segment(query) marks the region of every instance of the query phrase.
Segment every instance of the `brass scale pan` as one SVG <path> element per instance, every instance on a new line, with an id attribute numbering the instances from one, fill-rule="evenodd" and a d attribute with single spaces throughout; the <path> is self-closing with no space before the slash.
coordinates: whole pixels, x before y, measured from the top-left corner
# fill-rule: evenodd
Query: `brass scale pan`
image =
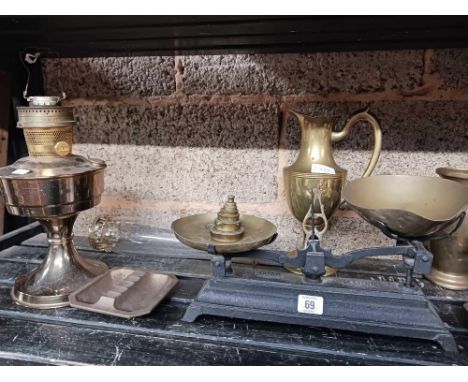
<path id="1" fill-rule="evenodd" d="M 353 209 L 365 220 L 381 229 L 399 238 L 413 240 L 426 240 L 434 237 L 448 235 L 461 224 L 468 206 L 468 193 L 466 187 L 452 181 L 433 177 L 401 175 L 384 175 L 361 178 L 350 182 L 343 188 L 343 196 L 348 205 Z"/>

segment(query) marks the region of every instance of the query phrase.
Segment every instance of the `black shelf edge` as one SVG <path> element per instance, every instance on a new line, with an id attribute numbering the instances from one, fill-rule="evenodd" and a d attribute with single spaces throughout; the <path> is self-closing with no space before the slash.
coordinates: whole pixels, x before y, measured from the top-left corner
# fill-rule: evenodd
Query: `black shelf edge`
<path id="1" fill-rule="evenodd" d="M 11 55 L 28 48 L 41 48 L 56 51 L 62 57 L 160 55 L 255 53 L 278 53 L 410 49 L 468 47 L 468 16 L 462 16 L 1 16 L 0 21 L 0 38 L 4 54 Z"/>

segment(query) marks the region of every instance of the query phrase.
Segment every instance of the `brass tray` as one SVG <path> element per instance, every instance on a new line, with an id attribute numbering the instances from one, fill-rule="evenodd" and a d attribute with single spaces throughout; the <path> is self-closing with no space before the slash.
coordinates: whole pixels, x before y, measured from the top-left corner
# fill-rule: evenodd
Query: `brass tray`
<path id="1" fill-rule="evenodd" d="M 177 278 L 173 275 L 153 272 L 130 268 L 115 268 L 95 278 L 90 282 L 69 296 L 70 306 L 94 312 L 126 318 L 138 317 L 149 313 L 161 302 L 178 282 Z"/>

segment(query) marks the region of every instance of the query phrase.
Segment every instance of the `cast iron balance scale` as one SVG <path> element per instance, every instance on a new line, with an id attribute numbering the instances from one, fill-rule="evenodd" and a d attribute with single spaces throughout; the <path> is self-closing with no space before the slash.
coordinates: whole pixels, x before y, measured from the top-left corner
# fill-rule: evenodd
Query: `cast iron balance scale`
<path id="1" fill-rule="evenodd" d="M 301 133 L 300 151 L 295 163 L 284 169 L 285 191 L 290 210 L 302 225 L 305 234 L 303 248 L 290 252 L 260 250 L 256 249 L 273 241 L 277 230 L 272 223 L 254 216 L 240 216 L 232 196 L 218 214 L 193 215 L 174 221 L 172 228 L 177 238 L 186 245 L 212 253 L 212 278 L 206 282 L 196 298 L 188 308 L 182 320 L 191 321 L 204 314 L 218 316 L 284 323 L 431 340 L 438 342 L 447 353 L 457 354 L 457 346 L 453 337 L 419 287 L 412 280 L 430 272 L 433 256 L 421 243 L 426 240 L 445 237 L 456 231 L 462 222 L 468 205 L 468 196 L 464 187 L 454 182 L 432 177 L 393 175 L 368 177 L 376 166 L 382 145 L 382 133 L 378 122 L 367 110 L 353 115 L 339 132 L 333 131 L 333 119 L 322 116 L 313 117 L 290 110 L 299 122 Z M 337 256 L 321 245 L 321 239 L 328 226 L 328 220 L 342 201 L 342 188 L 344 201 L 364 219 L 395 241 L 395 246 L 359 249 Z M 353 125 L 366 121 L 372 129 L 374 138 L 373 154 L 362 178 L 345 184 L 347 171 L 336 164 L 333 156 L 332 143 L 346 138 Z M 361 258 L 401 255 L 406 271 L 406 277 L 403 283 L 326 276 L 338 269 L 342 269 Z M 231 258 L 240 256 L 271 261 L 302 275 L 300 281 L 296 283 L 245 277 L 235 274 L 231 267 Z"/>
<path id="2" fill-rule="evenodd" d="M 313 189 L 314 201 L 320 205 L 320 211 L 314 212 L 312 203 L 302 225 L 306 235 L 304 247 L 292 253 L 256 249 L 276 239 L 276 227 L 266 220 L 254 216 L 240 215 L 232 195 L 218 214 L 203 214 L 184 217 L 173 222 L 172 229 L 179 240 L 189 246 L 212 254 L 212 278 L 207 280 L 196 298 L 187 309 L 182 320 L 192 322 L 202 315 L 208 315 L 318 327 L 429 340 L 439 343 L 447 354 L 457 354 L 457 346 L 453 337 L 430 302 L 412 279 L 430 272 L 433 255 L 423 246 L 422 241 L 445 237 L 456 231 L 464 219 L 468 201 L 465 189 L 454 182 L 431 177 L 395 175 L 365 177 L 346 184 L 343 191 L 344 201 L 364 219 L 378 228 L 395 242 L 394 246 L 359 249 L 337 256 L 330 250 L 321 246 L 320 236 L 324 233 L 312 224 L 319 217 L 326 221 L 320 189 Z M 336 277 L 323 277 L 329 268 L 342 269 L 362 258 L 401 255 L 406 271 L 404 283 Z M 240 256 L 271 261 L 303 274 L 299 283 L 236 276 L 231 267 L 231 258 Z"/>

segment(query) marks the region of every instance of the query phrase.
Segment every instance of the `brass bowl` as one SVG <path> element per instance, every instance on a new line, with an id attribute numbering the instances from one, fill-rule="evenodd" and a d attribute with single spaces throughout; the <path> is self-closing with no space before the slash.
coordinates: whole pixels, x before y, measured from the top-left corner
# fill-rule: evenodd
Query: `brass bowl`
<path id="1" fill-rule="evenodd" d="M 465 187 L 452 181 L 434 177 L 399 175 L 383 175 L 357 179 L 346 184 L 343 190 L 343 196 L 348 205 L 353 209 L 364 219 L 377 227 L 386 229 L 392 234 L 405 239 L 425 240 L 442 233 L 456 222 L 461 219 L 463 214 L 468 207 L 468 193 Z"/>

